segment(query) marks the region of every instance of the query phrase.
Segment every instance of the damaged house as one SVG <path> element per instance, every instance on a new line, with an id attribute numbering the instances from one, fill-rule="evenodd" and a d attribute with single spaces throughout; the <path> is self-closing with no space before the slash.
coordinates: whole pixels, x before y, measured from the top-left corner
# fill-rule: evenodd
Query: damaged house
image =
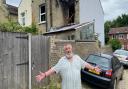
<path id="1" fill-rule="evenodd" d="M 21 0 L 21 2 L 18 8 L 18 19 L 19 23 L 23 26 L 30 26 L 34 22 L 39 29 L 38 33 L 45 33 L 45 35 L 50 33 L 51 32 L 61 30 L 61 28 L 66 30 L 68 29 L 64 29 L 70 27 L 70 26 L 75 27 L 75 28 L 71 28 L 76 30 L 76 25 L 79 27 L 81 24 L 93 22 L 93 26 L 92 30 L 94 31 L 83 31 L 87 34 L 89 34 L 89 32 L 92 32 L 92 35 L 98 34 L 98 38 L 102 45 L 104 45 L 104 15 L 102 6 L 100 0 Z M 76 37 L 74 36 L 70 35 L 72 36 L 67 36 L 66 40 L 67 39 L 71 39 Z M 85 25 L 87 26 L 84 25 L 85 28 L 87 28 L 90 26 Z M 77 34 L 76 31 L 75 34 Z M 86 38 L 88 38 L 87 36 Z M 89 28 L 90 29 L 91 27 Z"/>

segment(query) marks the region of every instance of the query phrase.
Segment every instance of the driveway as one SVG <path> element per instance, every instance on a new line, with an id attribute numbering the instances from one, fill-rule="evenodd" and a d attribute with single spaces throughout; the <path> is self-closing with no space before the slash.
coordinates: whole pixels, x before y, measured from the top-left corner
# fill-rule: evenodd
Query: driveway
<path id="1" fill-rule="evenodd" d="M 118 85 L 118 89 L 128 89 L 128 68 L 126 69 L 124 69 L 124 71 L 123 80 L 120 81 Z M 82 82 L 83 89 L 103 89 L 101 88 L 100 88 L 91 84 L 84 82 L 83 84 Z"/>

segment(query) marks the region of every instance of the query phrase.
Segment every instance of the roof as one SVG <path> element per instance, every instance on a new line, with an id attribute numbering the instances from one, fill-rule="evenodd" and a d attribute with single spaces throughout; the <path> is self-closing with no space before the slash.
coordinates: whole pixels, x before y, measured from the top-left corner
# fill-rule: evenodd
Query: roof
<path id="1" fill-rule="evenodd" d="M 94 21 L 90 22 L 87 22 L 79 24 L 75 24 L 62 27 L 56 28 L 51 28 L 50 31 L 43 34 L 44 35 L 52 34 L 57 33 L 71 31 L 76 30 L 76 29 L 84 26 L 90 24 L 94 22 Z"/>
<path id="2" fill-rule="evenodd" d="M 10 14 L 17 15 L 18 15 L 18 7 L 7 4 L 7 8 Z"/>
<path id="3" fill-rule="evenodd" d="M 128 27 L 120 27 L 116 28 L 111 28 L 108 34 L 111 34 L 109 35 L 114 34 L 119 34 L 124 33 L 128 33 Z"/>

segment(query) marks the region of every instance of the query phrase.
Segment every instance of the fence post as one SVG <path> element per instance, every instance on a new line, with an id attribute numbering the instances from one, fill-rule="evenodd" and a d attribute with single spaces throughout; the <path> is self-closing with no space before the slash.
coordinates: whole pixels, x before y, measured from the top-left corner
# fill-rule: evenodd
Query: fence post
<path id="1" fill-rule="evenodd" d="M 28 33 L 28 42 L 29 54 L 29 89 L 33 89 L 31 87 L 31 68 L 32 70 L 31 65 L 31 37 L 32 39 L 31 33 Z"/>

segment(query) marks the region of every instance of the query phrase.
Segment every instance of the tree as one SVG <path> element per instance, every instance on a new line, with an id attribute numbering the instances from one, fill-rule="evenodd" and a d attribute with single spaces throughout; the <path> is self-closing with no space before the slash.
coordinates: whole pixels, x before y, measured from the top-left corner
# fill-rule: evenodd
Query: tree
<path id="1" fill-rule="evenodd" d="M 105 31 L 105 43 L 107 44 L 109 40 L 108 35 L 108 33 L 111 27 L 112 28 L 119 27 L 128 26 L 128 15 L 124 14 L 120 15 L 122 16 L 119 16 L 115 19 L 111 21 L 106 21 L 104 25 Z"/>
<path id="2" fill-rule="evenodd" d="M 120 49 L 121 48 L 121 44 L 119 40 L 117 39 L 111 39 L 109 42 L 111 46 L 113 51 L 117 50 L 115 49 Z"/>
<path id="3" fill-rule="evenodd" d="M 109 32 L 110 27 L 111 29 L 111 23 L 113 22 L 109 21 L 106 21 L 104 25 L 105 27 L 105 43 L 107 44 L 109 40 L 108 34 Z"/>

